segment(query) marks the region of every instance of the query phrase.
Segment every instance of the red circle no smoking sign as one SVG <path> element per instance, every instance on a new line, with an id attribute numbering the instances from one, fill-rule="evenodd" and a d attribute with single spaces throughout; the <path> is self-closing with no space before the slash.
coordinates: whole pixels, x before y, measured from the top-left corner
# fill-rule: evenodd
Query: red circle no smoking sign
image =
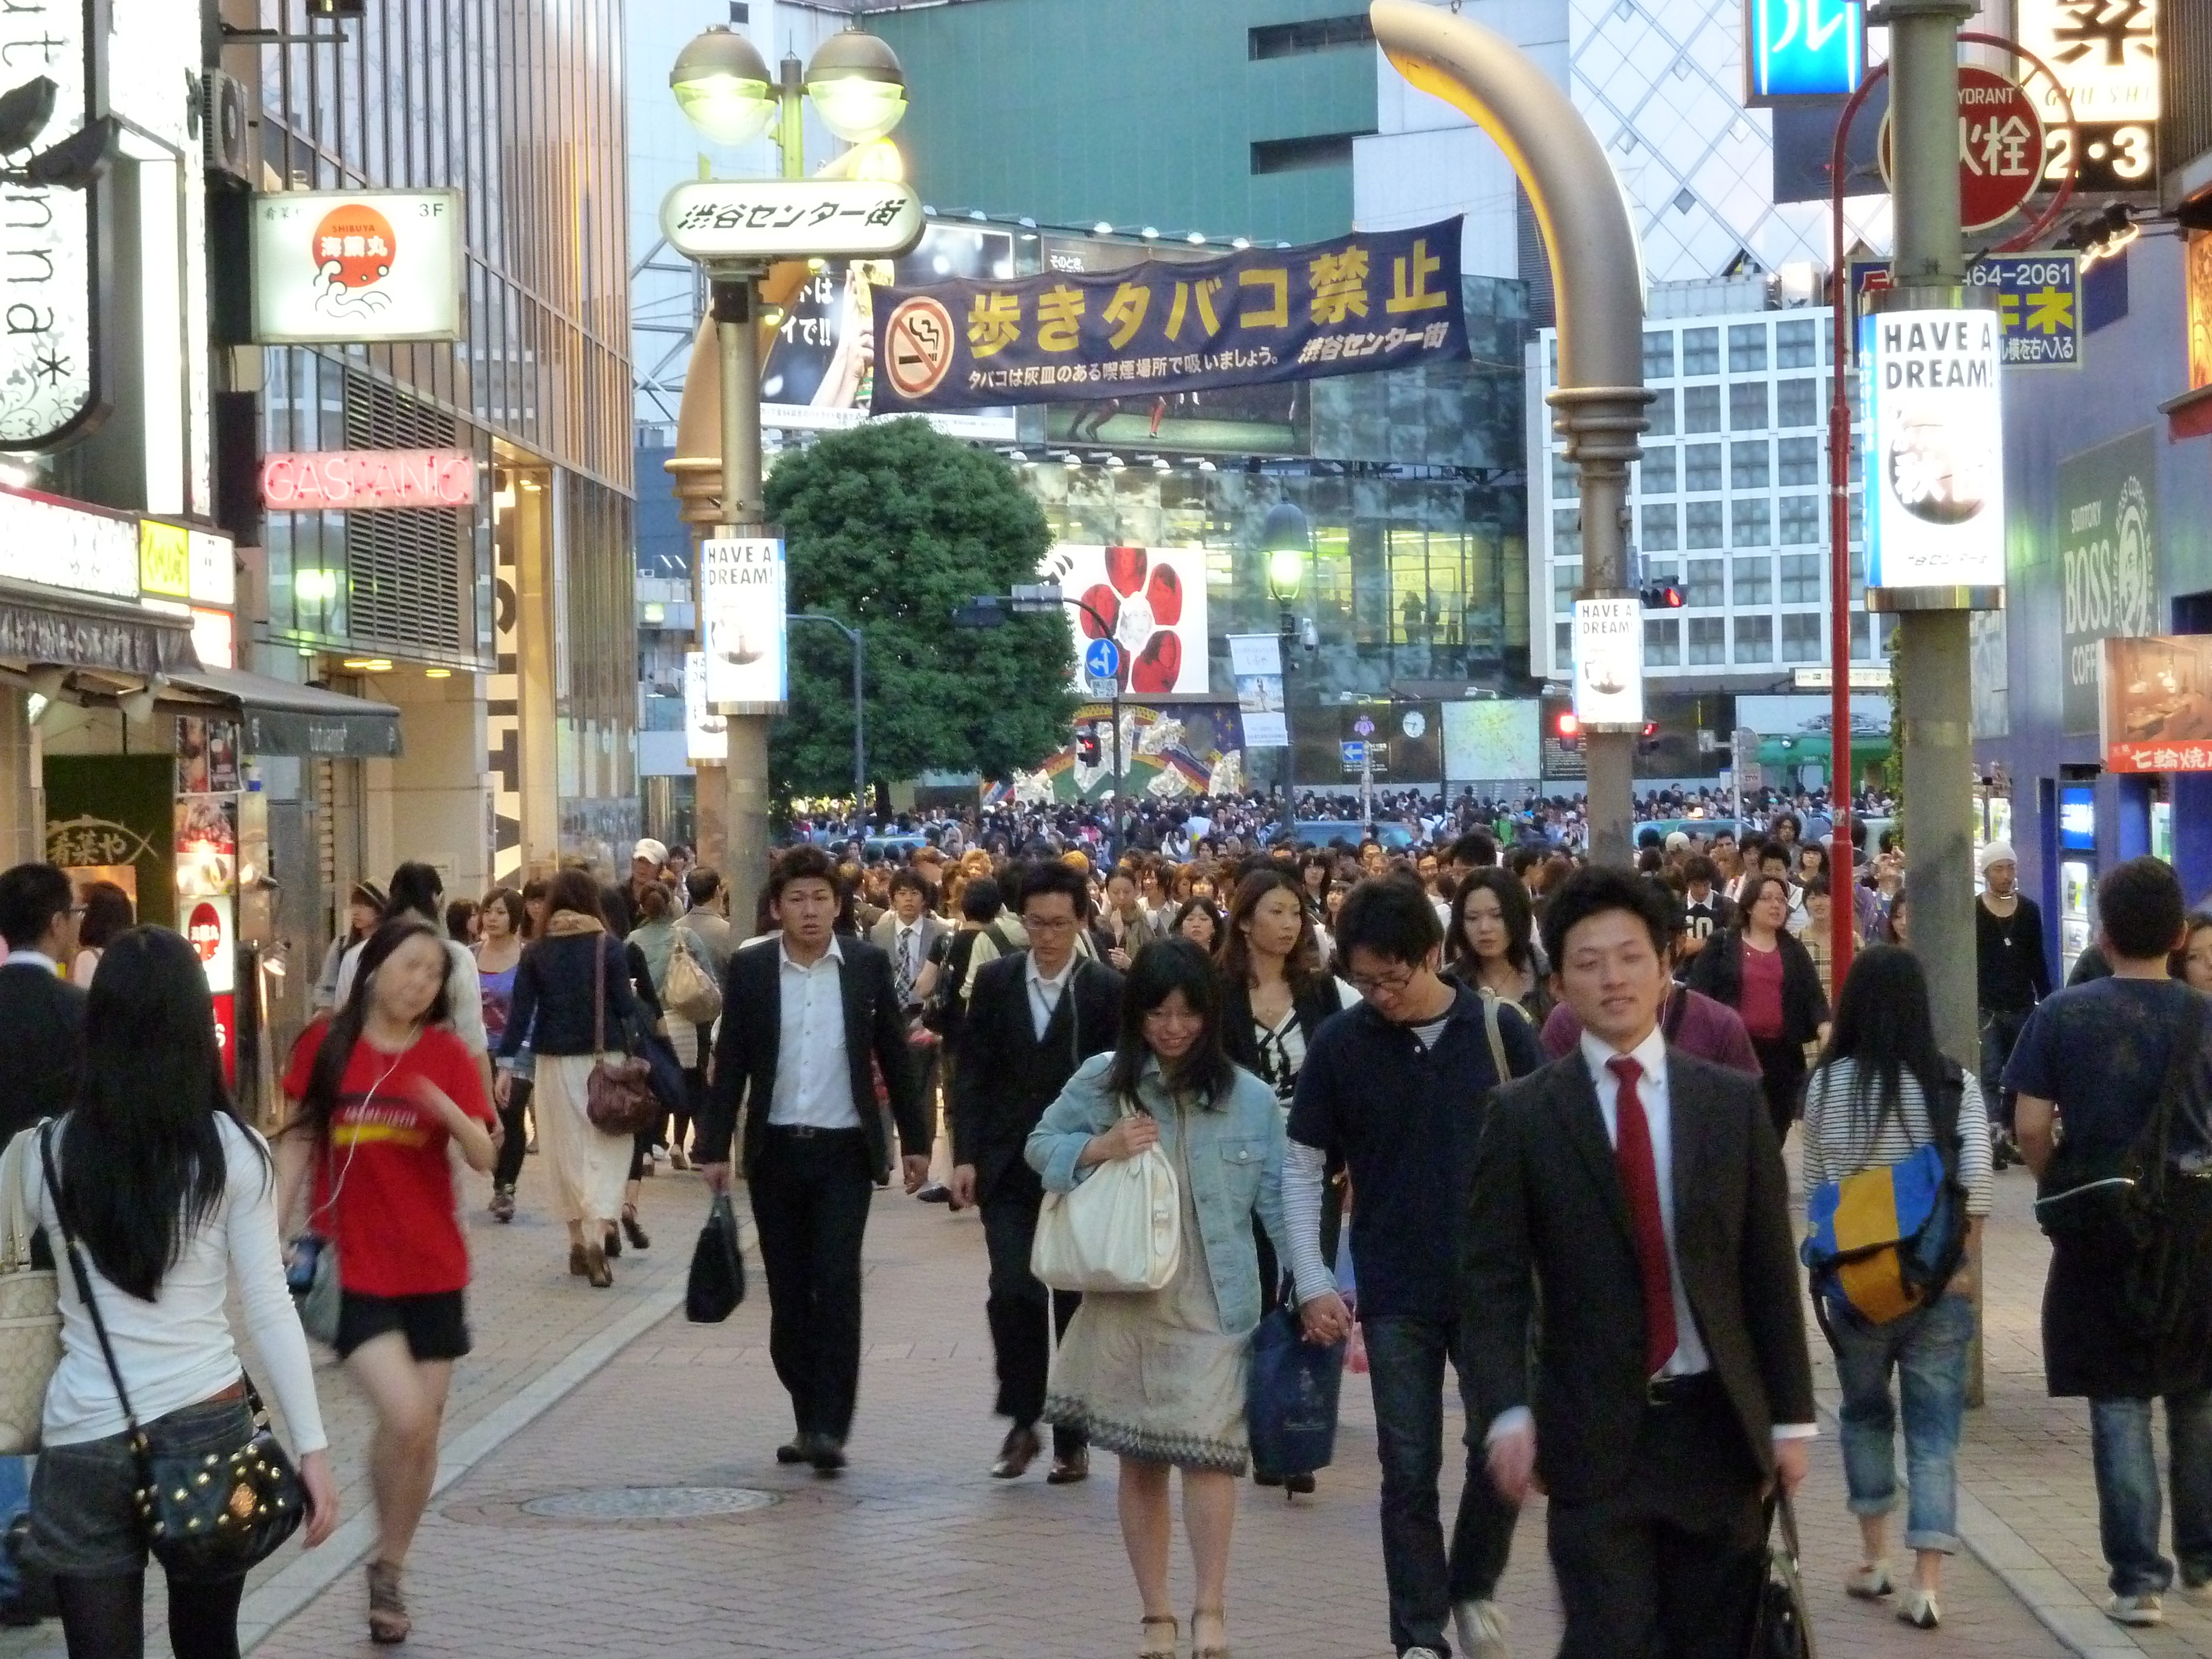
<path id="1" fill-rule="evenodd" d="M 937 388 L 951 368 L 954 341 L 953 321 L 945 305 L 930 297 L 913 297 L 901 303 L 890 314 L 885 331 L 886 362 L 879 367 L 896 394 L 908 400 L 921 399 Z"/>

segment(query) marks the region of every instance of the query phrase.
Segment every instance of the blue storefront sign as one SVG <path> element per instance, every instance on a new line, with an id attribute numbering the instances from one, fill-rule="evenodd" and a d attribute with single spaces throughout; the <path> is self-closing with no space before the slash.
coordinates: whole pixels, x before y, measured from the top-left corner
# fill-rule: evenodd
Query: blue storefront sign
<path id="1" fill-rule="evenodd" d="M 1865 68 L 1864 19 L 1860 0 L 1747 0 L 1747 104 L 1755 108 L 1796 100 L 1844 97 L 1856 90 Z"/>
<path id="2" fill-rule="evenodd" d="M 2078 255 L 2069 251 L 1992 256 L 1972 262 L 1967 276 L 1970 284 L 1995 291 L 2002 331 L 2003 362 L 2007 367 L 2042 366 L 2074 367 L 2082 361 L 2083 319 Z M 1850 269 L 1855 309 L 1863 314 L 1863 295 L 1891 286 L 1891 264 L 1887 259 L 1853 260 Z"/>

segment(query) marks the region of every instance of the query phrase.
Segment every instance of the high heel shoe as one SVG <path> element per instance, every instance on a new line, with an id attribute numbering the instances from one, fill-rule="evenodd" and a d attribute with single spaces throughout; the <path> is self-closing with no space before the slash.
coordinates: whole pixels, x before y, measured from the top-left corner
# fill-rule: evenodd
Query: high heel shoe
<path id="1" fill-rule="evenodd" d="M 620 1218 L 621 1230 L 631 1248 L 641 1251 L 650 1249 L 650 1239 L 640 1224 L 635 1205 L 625 1204 Z"/>
<path id="2" fill-rule="evenodd" d="M 568 1272 L 571 1276 L 586 1277 L 587 1271 L 587 1261 L 586 1248 L 580 1242 L 571 1243 L 568 1259 Z"/>
<path id="3" fill-rule="evenodd" d="M 1231 1659 L 1231 1651 L 1227 1644 L 1224 1611 L 1218 1609 L 1194 1609 L 1192 1617 L 1192 1644 L 1190 1659 Z M 1210 1642 L 1201 1634 L 1200 1620 L 1211 1621 L 1214 1628 Z"/>
<path id="4" fill-rule="evenodd" d="M 584 1248 L 586 1281 L 593 1288 L 607 1288 L 612 1286 L 613 1278 L 604 1247 L 586 1244 Z"/>
<path id="5" fill-rule="evenodd" d="M 1180 1628 L 1178 1620 L 1172 1616 L 1147 1616 L 1142 1620 L 1140 1644 L 1137 1659 L 1176 1659 Z"/>
<path id="6" fill-rule="evenodd" d="M 397 1565 L 380 1559 L 368 1564 L 367 1575 L 369 1606 L 368 1624 L 372 1642 L 383 1646 L 404 1643 L 411 1631 L 411 1621 L 408 1614 L 401 1589 L 401 1569 Z"/>

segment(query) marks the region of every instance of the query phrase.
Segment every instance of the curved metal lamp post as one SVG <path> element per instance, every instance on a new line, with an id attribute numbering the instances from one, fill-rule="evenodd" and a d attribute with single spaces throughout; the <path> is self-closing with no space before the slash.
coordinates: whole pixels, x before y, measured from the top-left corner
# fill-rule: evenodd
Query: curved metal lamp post
<path id="1" fill-rule="evenodd" d="M 1629 464 L 1638 459 L 1650 394 L 1643 383 L 1644 294 L 1639 247 L 1618 181 L 1593 131 L 1539 64 L 1495 31 L 1417 0 L 1374 0 L 1369 10 L 1376 41 L 1408 82 L 1467 112 L 1504 152 L 1531 198 L 1547 251 L 1558 313 L 1559 384 L 1547 397 L 1569 457 L 1579 467 L 1583 572 L 1580 599 L 1632 597 L 1635 592 L 1627 567 L 1626 502 Z M 1635 731 L 1584 726 L 1591 857 L 1616 866 L 1630 863 Z"/>

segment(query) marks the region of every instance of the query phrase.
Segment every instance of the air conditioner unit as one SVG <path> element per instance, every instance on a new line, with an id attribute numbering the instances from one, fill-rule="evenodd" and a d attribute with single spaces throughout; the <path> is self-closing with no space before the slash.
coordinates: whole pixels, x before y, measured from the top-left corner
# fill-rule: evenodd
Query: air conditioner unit
<path id="1" fill-rule="evenodd" d="M 218 70 L 210 70 L 204 77 L 202 131 L 206 168 L 210 183 L 232 190 L 250 191 L 255 187 L 258 173 L 256 131 L 251 118 L 251 103 L 247 88 L 239 78 Z"/>

